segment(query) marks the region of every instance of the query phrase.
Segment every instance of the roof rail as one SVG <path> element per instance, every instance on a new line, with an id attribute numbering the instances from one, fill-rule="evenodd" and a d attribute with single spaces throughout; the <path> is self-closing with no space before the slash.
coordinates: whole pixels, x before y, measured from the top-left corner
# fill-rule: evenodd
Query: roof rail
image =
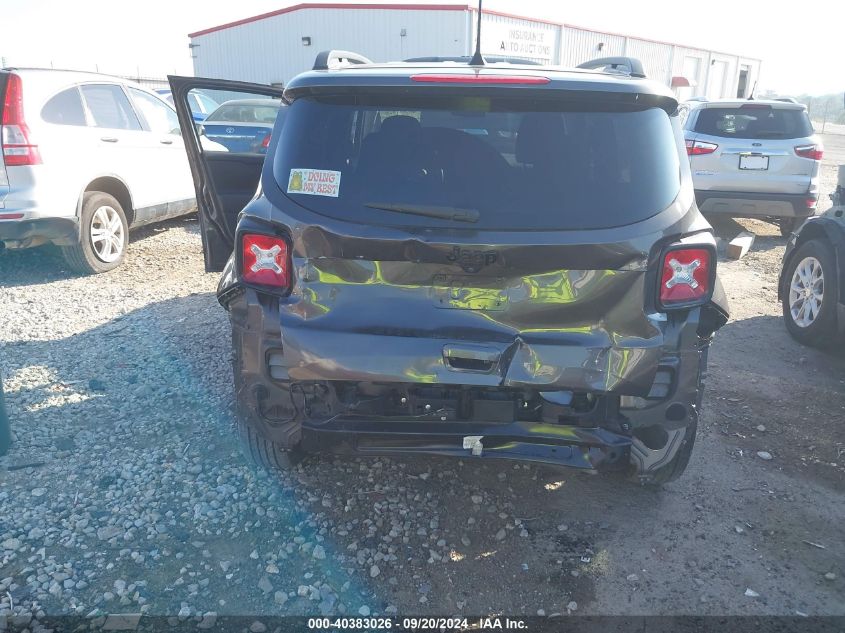
<path id="1" fill-rule="evenodd" d="M 340 50 L 327 50 L 319 53 L 316 58 L 314 63 L 313 70 L 329 70 L 329 64 L 333 61 L 342 62 L 346 61 L 349 65 L 362 64 L 370 64 L 373 62 L 361 54 Z"/>
<path id="2" fill-rule="evenodd" d="M 638 59 L 631 57 L 614 56 L 595 59 L 579 64 L 576 68 L 589 69 L 602 69 L 607 71 L 626 74 L 632 77 L 646 78 L 642 63 Z"/>

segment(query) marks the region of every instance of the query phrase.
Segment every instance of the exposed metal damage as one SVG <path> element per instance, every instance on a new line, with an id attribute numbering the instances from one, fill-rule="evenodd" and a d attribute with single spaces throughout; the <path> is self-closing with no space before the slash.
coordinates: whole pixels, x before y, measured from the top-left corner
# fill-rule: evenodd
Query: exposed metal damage
<path id="1" fill-rule="evenodd" d="M 252 417 L 260 419 L 269 435 L 297 420 L 302 447 L 357 453 L 423 453 L 486 458 L 516 458 L 589 469 L 626 468 L 633 462 L 643 477 L 672 457 L 698 418 L 699 368 L 704 366 L 710 325 L 692 317 L 682 321 L 630 306 L 644 295 L 647 276 L 643 270 L 559 270 L 512 278 L 477 275 L 459 289 L 437 281 L 451 278 L 436 264 L 304 257 L 296 260 L 300 280 L 291 296 L 281 300 L 246 289 L 236 294 L 229 306 L 242 353 L 255 353 L 240 369 L 249 396 L 238 401 L 253 403 Z M 700 311 L 717 325 L 725 309 L 715 304 Z M 604 301 L 609 310 L 599 322 L 586 321 Z M 257 318 L 264 325 L 261 337 L 253 328 Z"/>

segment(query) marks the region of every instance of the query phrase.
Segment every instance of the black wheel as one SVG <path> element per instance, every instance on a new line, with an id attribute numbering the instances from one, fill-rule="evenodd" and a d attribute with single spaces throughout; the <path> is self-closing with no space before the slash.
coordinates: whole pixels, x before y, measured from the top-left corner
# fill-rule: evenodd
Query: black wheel
<path id="1" fill-rule="evenodd" d="M 697 420 L 693 419 L 689 425 L 685 428 L 684 433 L 680 440 L 680 444 L 674 456 L 668 463 L 654 470 L 650 470 L 646 473 L 635 473 L 635 479 L 644 485 L 658 487 L 677 479 L 685 472 L 691 456 L 697 433 Z"/>
<path id="2" fill-rule="evenodd" d="M 778 225 L 782 236 L 788 238 L 800 225 L 803 219 L 797 218 L 785 218 L 778 221 Z"/>
<path id="3" fill-rule="evenodd" d="M 255 418 L 258 414 L 246 399 L 248 394 L 254 391 L 255 387 L 251 385 L 243 361 L 244 353 L 242 331 L 236 327 L 233 331 L 233 374 L 236 397 L 236 424 L 242 451 L 251 465 L 261 467 L 269 471 L 287 471 L 301 461 L 305 452 L 300 448 L 301 432 L 301 422 L 295 415 L 289 419 L 279 418 L 274 428 L 274 436 L 280 441 L 274 442 L 265 438 L 255 427 L 263 425 L 262 421 Z"/>
<path id="4" fill-rule="evenodd" d="M 248 422 L 239 415 L 237 421 L 238 432 L 242 450 L 250 465 L 262 467 L 271 472 L 280 471 L 284 472 L 292 468 L 301 461 L 304 455 L 301 449 L 297 448 L 291 449 L 282 448 L 277 444 L 261 437 Z"/>
<path id="5" fill-rule="evenodd" d="M 77 245 L 61 247 L 63 254 L 70 267 L 77 272 L 85 274 L 94 274 L 106 272 L 115 268 L 123 262 L 128 244 L 128 223 L 123 209 L 118 201 L 111 195 L 101 192 L 86 192 L 83 197 L 83 201 L 80 219 L 80 241 Z"/>
<path id="6" fill-rule="evenodd" d="M 802 244 L 790 258 L 783 275 L 785 285 L 782 295 L 782 309 L 787 329 L 792 336 L 802 344 L 820 347 L 825 347 L 836 339 L 838 330 L 836 310 L 839 286 L 835 255 L 830 244 L 824 239 L 814 239 Z"/>
<path id="7" fill-rule="evenodd" d="M 686 430 L 679 449 L 674 458 L 666 465 L 652 472 L 647 484 L 657 486 L 676 480 L 684 473 L 687 467 L 691 456 L 697 433 L 697 423 L 692 423 Z"/>

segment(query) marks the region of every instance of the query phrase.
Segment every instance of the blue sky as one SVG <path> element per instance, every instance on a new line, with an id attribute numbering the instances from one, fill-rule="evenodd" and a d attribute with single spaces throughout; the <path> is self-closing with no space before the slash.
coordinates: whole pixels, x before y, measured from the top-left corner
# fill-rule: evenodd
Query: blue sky
<path id="1" fill-rule="evenodd" d="M 774 2 L 737 2 L 733 0 L 710 0 L 698 3 L 657 0 L 604 0 L 591 2 L 560 0 L 485 0 L 485 7 L 496 10 L 752 56 L 765 60 L 760 89 L 770 88 L 785 94 L 801 93 L 820 94 L 845 91 L 845 78 L 838 64 L 845 54 L 841 33 L 845 17 L 845 5 L 839 0 L 818 0 L 786 9 Z M 110 0 L 0 0 L 0 14 L 5 27 L 0 42 L 0 55 L 8 65 L 34 65 L 73 68 L 120 74 L 158 75 L 191 73 L 187 33 L 297 3 L 287 0 L 262 0 L 183 2 L 176 0 L 148 0 L 140 4 Z M 416 3 L 456 3 L 460 0 L 412 0 Z"/>

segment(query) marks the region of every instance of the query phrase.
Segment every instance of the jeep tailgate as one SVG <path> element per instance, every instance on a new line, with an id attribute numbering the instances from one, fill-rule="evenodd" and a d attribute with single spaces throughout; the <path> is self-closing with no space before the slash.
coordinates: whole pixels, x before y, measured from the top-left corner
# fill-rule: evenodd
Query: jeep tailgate
<path id="1" fill-rule="evenodd" d="M 419 90 L 309 96 L 294 100 L 262 174 L 262 197 L 244 211 L 290 237 L 293 269 L 292 293 L 279 306 L 284 366 L 276 365 L 279 376 L 297 380 L 325 380 L 424 383 L 605 392 L 647 396 L 666 348 L 661 317 L 651 317 L 657 289 L 657 250 L 690 231 L 692 195 L 678 128 L 669 111 L 654 107 L 608 102 L 563 91 L 551 101 L 527 90 L 498 90 L 468 98 L 464 92 L 427 87 Z M 312 186 L 328 178 L 335 186 L 321 192 Z"/>
<path id="2" fill-rule="evenodd" d="M 645 262 L 647 254 L 624 248 L 538 245 L 467 247 L 463 245 L 408 242 L 369 244 L 328 235 L 322 229 L 307 229 L 295 243 L 294 266 L 299 275 L 292 295 L 281 302 L 280 319 L 285 362 L 291 380 L 346 380 L 384 382 L 429 383 L 584 390 L 646 396 L 651 386 L 664 342 L 660 322 L 646 314 L 648 285 Z"/>

